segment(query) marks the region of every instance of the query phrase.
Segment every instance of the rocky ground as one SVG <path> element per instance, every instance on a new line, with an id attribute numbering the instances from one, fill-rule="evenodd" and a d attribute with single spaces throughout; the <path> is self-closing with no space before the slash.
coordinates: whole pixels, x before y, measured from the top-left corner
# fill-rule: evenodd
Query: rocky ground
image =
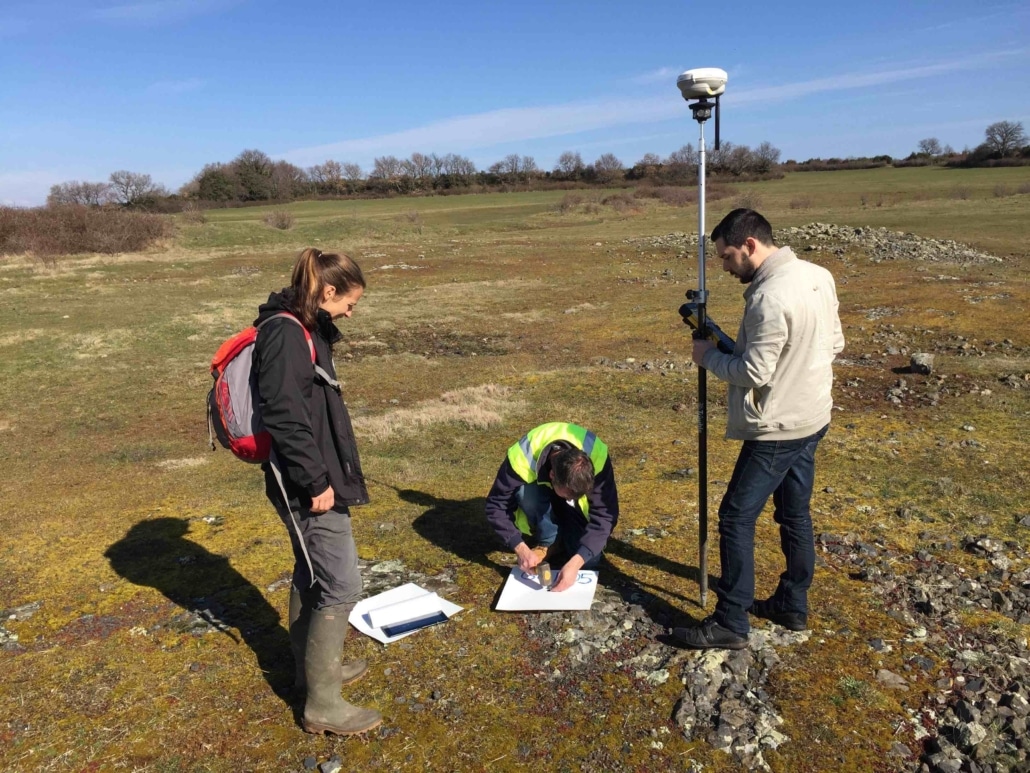
<path id="1" fill-rule="evenodd" d="M 908 654 L 902 674 L 881 669 L 875 676 L 880 688 L 905 690 L 919 673 L 935 686 L 907 715 L 896 718 L 896 740 L 888 762 L 894 770 L 987 773 L 1030 770 L 1030 652 L 1026 638 L 1008 636 L 1003 627 L 972 626 L 964 622 L 970 613 L 989 610 L 1018 624 L 1030 624 L 1030 558 L 1021 545 L 977 534 L 960 538 L 927 531 L 920 541 L 924 547 L 913 555 L 902 554 L 882 542 L 867 542 L 853 535 L 820 534 L 816 540 L 821 562 L 870 587 L 883 603 L 883 612 L 909 630 L 907 641 L 921 643 L 923 654 Z M 666 708 L 670 722 L 656 726 L 649 742 L 658 749 L 670 728 L 732 756 L 744 769 L 769 769 L 762 753 L 792 741 L 780 728 L 784 721 L 767 685 L 784 649 L 805 642 L 812 632 L 790 632 L 773 625 L 753 629 L 748 650 L 691 652 L 670 645 L 668 609 L 637 587 L 601 586 L 590 611 L 525 614 L 524 628 L 557 698 L 575 700 L 582 710 L 604 712 L 611 708 L 603 690 L 589 689 L 614 672 L 626 674 L 641 691 L 675 679 L 683 685 L 677 701 Z M 431 578 L 407 569 L 400 560 L 361 565 L 368 596 L 413 581 L 446 597 L 458 590 L 447 571 Z M 226 630 L 216 601 L 174 615 L 163 625 L 200 636 Z M 974 573 L 937 557 L 936 552 L 960 549 L 982 561 L 982 571 Z M 39 608 L 38 602 L 2 612 L 4 621 L 29 619 Z M 0 645 L 9 650 L 20 647 L 16 637 L 0 624 Z M 872 638 L 866 644 L 875 651 L 889 651 L 893 645 L 884 638 Z M 618 759 L 590 760 L 597 769 L 620 770 Z M 305 760 L 330 773 L 337 761 Z M 286 576 L 267 588 L 272 593 L 289 585 Z M 1020 522 L 1030 527 L 1030 514 Z"/>
<path id="2" fill-rule="evenodd" d="M 1003 259 L 952 240 L 941 240 L 919 236 L 912 233 L 867 226 L 859 227 L 821 223 L 812 223 L 804 226 L 775 229 L 774 236 L 776 243 L 791 246 L 796 252 L 819 251 L 837 255 L 860 251 L 872 261 L 907 260 L 957 264 L 981 264 L 1000 263 Z M 671 248 L 685 254 L 697 251 L 697 233 L 674 232 L 666 235 L 632 238 L 624 241 L 639 247 Z"/>

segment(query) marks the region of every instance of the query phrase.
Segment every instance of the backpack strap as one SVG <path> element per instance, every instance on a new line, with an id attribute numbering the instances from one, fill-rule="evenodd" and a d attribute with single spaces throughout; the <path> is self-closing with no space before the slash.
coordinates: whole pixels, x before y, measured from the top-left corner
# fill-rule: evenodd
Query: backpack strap
<path id="1" fill-rule="evenodd" d="M 311 581 L 309 588 L 315 584 L 316 578 L 312 564 L 298 520 L 297 516 L 290 504 L 289 498 L 286 492 L 283 478 L 274 448 L 269 452 L 269 464 L 283 498 L 283 505 L 288 511 L 297 540 L 308 568 Z"/>

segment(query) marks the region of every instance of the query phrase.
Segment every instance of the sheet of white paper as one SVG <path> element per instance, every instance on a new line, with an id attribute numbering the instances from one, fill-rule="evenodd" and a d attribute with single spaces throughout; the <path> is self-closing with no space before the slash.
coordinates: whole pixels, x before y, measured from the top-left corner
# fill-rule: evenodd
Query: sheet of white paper
<path id="1" fill-rule="evenodd" d="M 495 608 L 498 611 L 534 611 L 589 610 L 597 587 L 598 572 L 591 570 L 580 570 L 576 584 L 563 592 L 552 592 L 541 586 L 534 573 L 523 573 L 516 564 L 512 569 L 505 581 L 500 597 Z"/>
<path id="2" fill-rule="evenodd" d="M 462 608 L 413 583 L 409 583 L 357 602 L 349 618 L 349 622 L 359 631 L 385 644 L 398 640 L 414 633 L 419 629 L 411 630 L 392 636 L 385 632 L 382 627 L 441 614 L 448 619 L 462 610 Z M 373 616 L 378 624 L 373 624 Z"/>
<path id="3" fill-rule="evenodd" d="M 426 593 L 415 597 L 368 610 L 369 623 L 375 628 L 380 628 L 401 623 L 436 613 L 441 611 L 440 598 L 434 593 Z"/>

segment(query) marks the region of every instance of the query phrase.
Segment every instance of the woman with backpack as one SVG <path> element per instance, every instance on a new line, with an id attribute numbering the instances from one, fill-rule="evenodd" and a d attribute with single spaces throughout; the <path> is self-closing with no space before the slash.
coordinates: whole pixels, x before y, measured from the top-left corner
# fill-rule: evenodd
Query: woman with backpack
<path id="1" fill-rule="evenodd" d="M 267 495 L 289 530 L 295 561 L 289 608 L 289 632 L 296 665 L 296 690 L 305 695 L 303 726 L 306 732 L 347 735 L 366 732 L 382 723 L 380 712 L 352 705 L 341 698 L 341 687 L 363 677 L 368 667 L 364 659 L 341 663 L 341 654 L 350 626 L 348 618 L 363 589 L 348 507 L 369 503 L 349 415 L 336 377 L 331 347 L 342 337 L 333 320 L 349 318 L 367 286 L 360 268 L 349 256 L 307 248 L 300 253 L 294 265 L 290 287 L 272 293 L 259 310 L 252 374 L 256 377 L 261 418 L 272 440 L 271 460 L 263 464 Z"/>

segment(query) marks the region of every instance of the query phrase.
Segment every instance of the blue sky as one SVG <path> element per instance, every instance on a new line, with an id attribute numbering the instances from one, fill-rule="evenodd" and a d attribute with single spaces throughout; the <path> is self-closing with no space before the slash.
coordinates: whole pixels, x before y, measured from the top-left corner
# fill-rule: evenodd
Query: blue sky
<path id="1" fill-rule="evenodd" d="M 253 147 L 306 168 L 329 159 L 360 164 L 367 173 L 375 156 L 454 152 L 470 157 L 481 169 L 512 152 L 533 156 L 541 168 L 552 168 L 561 151 L 578 150 L 587 162 L 609 151 L 629 165 L 649 151 L 663 156 L 697 137 L 697 125 L 674 85 L 678 72 L 695 67 L 721 67 L 730 73 L 722 119 L 722 139 L 753 146 L 768 140 L 790 158 L 910 153 L 927 136 L 959 149 L 981 143 L 985 126 L 997 120 L 1021 121 L 1030 131 L 1030 3 L 925 1 L 690 3 L 667 0 L 627 2 L 444 0 L 438 3 L 379 0 L 0 0 L 0 204 L 42 204 L 51 184 L 71 180 L 103 181 L 115 170 L 142 172 L 175 190 L 209 162 L 227 161 Z"/>

